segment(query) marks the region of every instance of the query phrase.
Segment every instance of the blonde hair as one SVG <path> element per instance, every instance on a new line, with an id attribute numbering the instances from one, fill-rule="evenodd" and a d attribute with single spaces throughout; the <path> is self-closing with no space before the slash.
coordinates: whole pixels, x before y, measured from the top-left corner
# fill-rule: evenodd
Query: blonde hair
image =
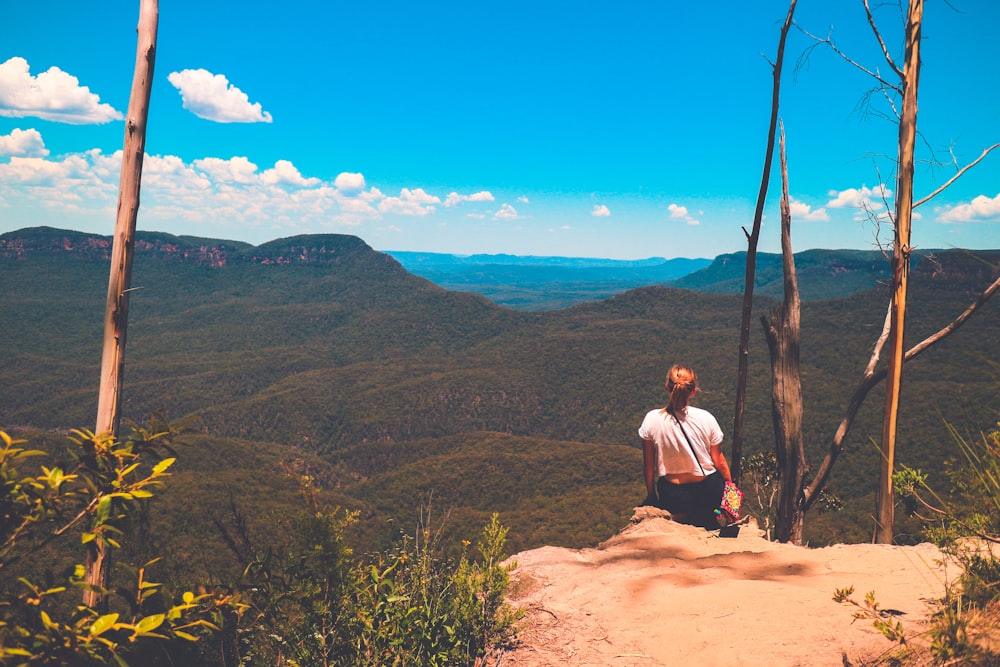
<path id="1" fill-rule="evenodd" d="M 679 417 L 685 413 L 691 396 L 697 388 L 697 377 L 694 371 L 686 366 L 674 365 L 669 370 L 666 380 L 666 387 L 670 397 L 665 410 Z"/>

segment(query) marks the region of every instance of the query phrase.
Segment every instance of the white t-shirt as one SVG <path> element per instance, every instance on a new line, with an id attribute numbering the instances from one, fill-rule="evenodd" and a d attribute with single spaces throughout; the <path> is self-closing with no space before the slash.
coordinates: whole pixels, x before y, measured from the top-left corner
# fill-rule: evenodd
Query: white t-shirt
<path id="1" fill-rule="evenodd" d="M 681 429 L 674 417 L 662 409 L 656 409 L 647 413 L 638 431 L 640 438 L 654 441 L 657 458 L 658 478 L 668 474 L 689 473 L 708 476 L 716 470 L 710 455 L 710 447 L 722 443 L 723 433 L 715 417 L 707 411 L 693 406 L 687 406 L 686 415 L 678 415 L 698 457 L 696 461 Z"/>

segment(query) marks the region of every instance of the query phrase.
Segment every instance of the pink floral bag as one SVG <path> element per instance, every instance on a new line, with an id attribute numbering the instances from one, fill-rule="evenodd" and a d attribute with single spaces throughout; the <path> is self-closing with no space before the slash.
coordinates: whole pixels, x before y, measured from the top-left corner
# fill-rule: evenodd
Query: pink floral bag
<path id="1" fill-rule="evenodd" d="M 731 481 L 725 483 L 720 504 L 720 524 L 724 519 L 724 525 L 732 524 L 740 520 L 741 510 L 744 493 Z"/>

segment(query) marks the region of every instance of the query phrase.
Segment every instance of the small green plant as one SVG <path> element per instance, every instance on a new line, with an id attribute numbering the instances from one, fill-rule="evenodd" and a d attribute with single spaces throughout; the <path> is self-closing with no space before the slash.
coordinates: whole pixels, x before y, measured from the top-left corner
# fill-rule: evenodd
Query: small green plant
<path id="1" fill-rule="evenodd" d="M 507 532 L 494 513 L 484 529 L 478 547 L 481 559 L 470 557 L 467 542 L 457 563 L 442 557 L 438 542 L 440 534 L 423 527 L 417 538 L 405 538 L 400 548 L 389 556 L 383 555 L 368 566 L 356 599 L 360 626 L 356 639 L 358 665 L 472 665 L 510 642 L 516 634 L 516 624 L 524 613 L 510 607 L 504 600 L 509 587 L 509 573 L 515 564 L 505 564 L 503 552 Z"/>
<path id="2" fill-rule="evenodd" d="M 61 578 L 48 571 L 43 584 L 36 583 L 18 569 L 41 554 L 50 554 L 55 541 L 75 534 L 81 546 L 100 540 L 118 549 L 128 517 L 161 486 L 174 459 L 160 456 L 174 432 L 167 430 L 150 431 L 136 426 L 131 437 L 123 441 L 108 435 L 75 430 L 70 440 L 73 465 L 68 472 L 57 466 L 40 465 L 40 474 L 25 475 L 18 470 L 31 460 L 48 456 L 45 452 L 21 446 L 27 443 L 0 431 L 0 590 L 0 663 L 7 665 L 127 665 L 132 658 L 150 664 L 143 656 L 151 643 L 157 643 L 165 654 L 164 643 L 197 639 L 202 632 L 219 628 L 212 620 L 227 602 L 207 593 L 186 592 L 173 602 L 160 585 L 147 577 L 152 561 L 137 569 L 135 579 L 115 592 L 102 590 L 107 608 L 95 609 L 72 602 L 93 585 L 85 583 L 83 564 L 72 565 Z"/>
<path id="3" fill-rule="evenodd" d="M 743 487 L 746 501 L 763 523 L 762 528 L 765 532 L 767 539 L 771 540 L 775 514 L 775 503 L 779 489 L 778 482 L 779 470 L 776 457 L 773 452 L 759 452 L 743 459 L 742 465 L 743 477 Z"/>
<path id="4" fill-rule="evenodd" d="M 881 609 L 873 590 L 867 593 L 862 604 L 853 598 L 854 588 L 851 586 L 836 590 L 833 599 L 839 603 L 853 605 L 857 610 L 854 614 L 854 618 L 860 620 L 871 620 L 873 626 L 881 632 L 888 639 L 902 645 L 907 643 L 904 626 L 889 613 Z"/>
<path id="5" fill-rule="evenodd" d="M 470 554 L 470 543 L 464 543 L 457 559 L 446 558 L 441 529 L 430 530 L 429 511 L 423 512 L 416 535 L 403 535 L 396 548 L 356 559 L 344 540 L 344 531 L 357 520 L 357 512 L 322 508 L 308 475 L 300 480 L 310 513 L 291 522 L 292 538 L 290 545 L 271 544 L 260 550 L 253 545 L 239 512 L 234 514 L 234 530 L 224 527 L 226 540 L 237 554 L 250 555 L 250 562 L 236 588 L 251 610 L 242 616 L 237 637 L 224 652 L 232 656 L 226 664 L 336 665 L 340 667 L 379 667 L 391 665 L 473 665 L 513 639 L 521 612 L 510 608 L 505 601 L 512 564 L 505 563 L 503 552 L 507 531 L 494 515 L 483 531 L 476 558 Z"/>
<path id="6" fill-rule="evenodd" d="M 903 469 L 894 476 L 894 482 L 908 509 L 925 522 L 925 535 L 960 565 L 961 574 L 957 581 L 949 586 L 930 630 L 931 643 L 930 650 L 937 664 L 952 664 L 960 660 L 972 664 L 996 664 L 1000 659 L 997 649 L 995 628 L 1000 606 L 1000 563 L 996 551 L 1000 538 L 1000 430 L 995 430 L 970 440 L 962 436 L 952 427 L 952 433 L 963 458 L 949 462 L 946 472 L 951 486 L 945 498 L 928 485 L 928 476 L 917 470 Z M 977 623 L 988 630 L 972 632 Z"/>

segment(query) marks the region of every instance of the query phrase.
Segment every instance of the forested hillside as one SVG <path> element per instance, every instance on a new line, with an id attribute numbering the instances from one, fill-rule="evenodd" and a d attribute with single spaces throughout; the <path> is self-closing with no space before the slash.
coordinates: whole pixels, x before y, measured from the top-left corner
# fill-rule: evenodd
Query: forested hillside
<path id="1" fill-rule="evenodd" d="M 545 544 L 585 547 L 614 533 L 644 494 L 636 429 L 645 411 L 663 402 L 662 379 L 669 364 L 680 361 L 698 369 L 704 390 L 698 403 L 716 413 L 727 432 L 732 418 L 741 296 L 654 286 L 635 290 L 601 301 L 550 312 L 514 312 L 473 294 L 447 291 L 404 270 L 395 260 L 346 235 L 298 237 L 259 246 L 139 233 L 133 280 L 125 379 L 125 416 L 138 421 L 159 410 L 170 420 L 192 418 L 197 431 L 181 458 L 167 504 L 190 516 L 173 524 L 186 534 L 212 534 L 211 517 L 235 502 L 263 517 L 295 501 L 287 470 L 308 468 L 340 503 L 363 510 L 362 529 L 375 544 L 416 521 L 416 507 L 429 500 L 457 532 L 477 529 L 494 510 L 510 528 L 512 550 Z M 0 428 L 53 430 L 92 425 L 96 405 L 103 308 L 108 275 L 107 238 L 37 228 L 0 236 L 0 291 L 3 295 Z M 954 454 L 945 420 L 974 431 L 997 423 L 995 350 L 1000 349 L 1000 304 L 990 304 L 958 333 L 907 367 L 898 461 L 938 475 L 943 461 Z M 804 305 L 802 354 L 808 460 L 818 466 L 883 324 L 888 293 L 879 286 L 843 297 L 813 301 Z M 876 475 L 881 392 L 875 389 L 848 439 L 831 484 L 847 505 L 841 513 L 807 515 L 806 537 L 813 542 L 867 539 Z M 994 276 L 1000 253 L 954 251 L 917 265 L 910 306 L 910 345 L 954 318 Z M 755 330 L 751 352 L 746 455 L 771 449 L 770 376 L 766 345 Z M 833 270 L 825 293 L 845 291 Z M 755 308 L 763 316 L 776 302 L 762 296 Z"/>

